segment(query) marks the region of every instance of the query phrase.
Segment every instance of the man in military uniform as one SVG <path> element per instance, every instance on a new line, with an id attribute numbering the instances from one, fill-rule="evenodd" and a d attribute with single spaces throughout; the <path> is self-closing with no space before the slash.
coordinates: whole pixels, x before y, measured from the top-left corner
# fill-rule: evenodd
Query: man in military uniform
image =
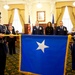
<path id="1" fill-rule="evenodd" d="M 64 22 L 60 21 L 60 26 L 57 26 L 56 31 L 56 35 L 67 35 L 67 29 L 64 25 L 63 27 L 63 23 Z"/>
<path id="2" fill-rule="evenodd" d="M 4 36 L 4 32 L 5 33 L 2 25 L 0 25 L 0 75 L 4 75 L 4 73 L 6 62 L 6 41 Z M 0 21 L 1 21 L 1 20 L 0 19 Z"/>
<path id="3" fill-rule="evenodd" d="M 44 34 L 43 27 L 41 26 L 39 26 L 39 22 L 37 20 L 36 23 L 34 27 L 33 26 L 32 34 L 37 35 L 43 35 Z"/>

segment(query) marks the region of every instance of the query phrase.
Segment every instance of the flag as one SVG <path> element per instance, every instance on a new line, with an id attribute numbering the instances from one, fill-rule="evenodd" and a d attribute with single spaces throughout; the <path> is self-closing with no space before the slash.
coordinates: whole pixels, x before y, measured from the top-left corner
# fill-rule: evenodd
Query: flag
<path id="1" fill-rule="evenodd" d="M 30 20 L 30 14 L 29 16 L 28 21 L 29 25 L 31 23 Z"/>
<path id="2" fill-rule="evenodd" d="M 52 24 L 54 24 L 54 14 L 52 14 Z"/>
<path id="3" fill-rule="evenodd" d="M 21 53 L 21 54 L 20 58 L 21 56 L 20 63 L 20 71 L 25 72 L 31 72 L 36 74 L 45 75 L 64 75 L 64 67 L 65 63 L 66 51 L 67 42 L 69 41 L 67 41 L 68 37 L 66 36 L 47 36 L 41 35 L 43 36 L 37 35 L 22 35 L 21 38 L 21 50 L 22 48 Z"/>
<path id="4" fill-rule="evenodd" d="M 29 24 L 28 29 L 28 34 L 31 34 L 32 30 L 32 26 L 30 18 L 30 14 L 29 16 L 28 21 Z"/>

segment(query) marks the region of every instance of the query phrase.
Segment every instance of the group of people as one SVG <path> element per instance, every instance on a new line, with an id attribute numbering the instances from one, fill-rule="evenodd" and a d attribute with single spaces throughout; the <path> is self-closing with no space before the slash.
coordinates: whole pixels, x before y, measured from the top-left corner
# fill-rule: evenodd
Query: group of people
<path id="1" fill-rule="evenodd" d="M 0 24 L 0 75 L 4 75 L 5 66 L 6 64 L 6 56 L 8 52 L 9 49 L 9 54 L 11 55 L 16 53 L 15 48 L 15 44 L 16 38 L 12 35 L 16 33 L 15 32 L 14 28 L 10 23 L 7 27 L 5 26 Z M 8 35 L 9 33 L 9 36 L 5 36 L 6 33 Z M 8 44 L 8 48 L 7 46 Z M 0 21 L 1 21 L 1 20 L 0 19 Z"/>
<path id="2" fill-rule="evenodd" d="M 13 24 L 9 24 L 7 27 L 0 24 L 0 74 L 3 75 L 4 75 L 5 66 L 6 62 L 6 56 L 9 48 L 9 53 L 10 55 L 15 54 L 16 54 L 15 47 L 16 36 L 15 38 L 13 35 L 14 33 L 15 35 L 15 30 L 13 26 L 11 25 Z M 67 35 L 67 31 L 68 32 L 66 27 L 64 25 L 63 27 L 63 23 L 64 22 L 60 21 L 59 26 L 54 25 L 54 28 L 51 23 L 52 22 L 48 22 L 46 27 L 45 30 L 45 32 L 42 26 L 40 26 L 38 21 L 36 21 L 35 25 L 32 30 L 32 34 L 35 35 L 45 35 L 43 34 L 48 35 Z M 9 36 L 5 37 L 4 34 L 9 34 Z M 8 43 L 8 48 L 7 46 Z M 30 31 L 30 28 L 29 29 Z"/>
<path id="3" fill-rule="evenodd" d="M 44 30 L 42 26 L 39 26 L 39 23 L 38 20 L 33 28 L 32 33 L 34 35 L 44 35 L 42 34 L 49 35 L 67 35 L 68 33 L 67 29 L 64 25 L 63 27 L 63 23 L 64 22 L 60 21 L 59 26 L 54 25 L 56 26 L 53 27 L 51 23 L 52 22 L 48 22 L 47 24 L 47 27 L 45 28 L 45 32 L 44 34 Z M 71 45 L 71 49 L 72 59 L 72 70 L 75 70 L 75 32 L 73 32 L 71 34 L 73 37 L 72 36 L 73 42 Z"/>
<path id="4" fill-rule="evenodd" d="M 56 26 L 56 25 L 53 27 L 50 21 L 49 23 L 48 21 L 47 26 L 45 29 L 45 33 L 44 34 L 44 30 L 42 26 L 39 26 L 39 22 L 37 20 L 36 23 L 34 27 L 33 26 L 32 34 L 35 35 L 44 35 L 42 34 L 49 35 L 67 35 L 67 31 L 68 32 L 66 27 L 64 25 L 63 27 L 63 23 L 64 22 L 60 21 L 60 26 Z"/>

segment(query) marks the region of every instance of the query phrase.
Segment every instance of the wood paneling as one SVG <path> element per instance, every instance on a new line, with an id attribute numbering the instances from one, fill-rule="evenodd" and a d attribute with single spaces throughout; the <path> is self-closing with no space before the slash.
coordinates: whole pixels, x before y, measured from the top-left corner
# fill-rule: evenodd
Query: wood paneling
<path id="1" fill-rule="evenodd" d="M 27 34 L 28 34 L 28 24 L 24 24 L 24 31 L 25 29 L 24 33 Z"/>

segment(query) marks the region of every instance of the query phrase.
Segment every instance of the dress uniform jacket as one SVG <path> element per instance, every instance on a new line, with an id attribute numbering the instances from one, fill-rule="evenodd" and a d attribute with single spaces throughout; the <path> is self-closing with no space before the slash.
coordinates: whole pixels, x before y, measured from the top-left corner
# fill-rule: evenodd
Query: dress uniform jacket
<path id="1" fill-rule="evenodd" d="M 0 75 L 4 75 L 4 73 L 6 62 L 6 52 L 7 48 L 6 50 L 6 44 L 5 37 L 1 38 L 0 39 Z M 4 34 L 3 26 L 1 24 L 0 27 L 0 33 Z"/>
<path id="2" fill-rule="evenodd" d="M 64 26 L 60 27 L 59 25 L 56 29 L 56 33 L 55 31 L 56 35 L 67 35 L 67 28 Z"/>
<path id="3" fill-rule="evenodd" d="M 45 34 L 48 35 L 53 35 L 53 27 L 51 27 L 47 26 L 45 29 Z"/>
<path id="4" fill-rule="evenodd" d="M 43 29 L 43 27 L 42 26 L 38 26 L 38 29 L 35 25 L 33 28 L 32 34 L 39 35 L 43 35 L 44 34 Z"/>

